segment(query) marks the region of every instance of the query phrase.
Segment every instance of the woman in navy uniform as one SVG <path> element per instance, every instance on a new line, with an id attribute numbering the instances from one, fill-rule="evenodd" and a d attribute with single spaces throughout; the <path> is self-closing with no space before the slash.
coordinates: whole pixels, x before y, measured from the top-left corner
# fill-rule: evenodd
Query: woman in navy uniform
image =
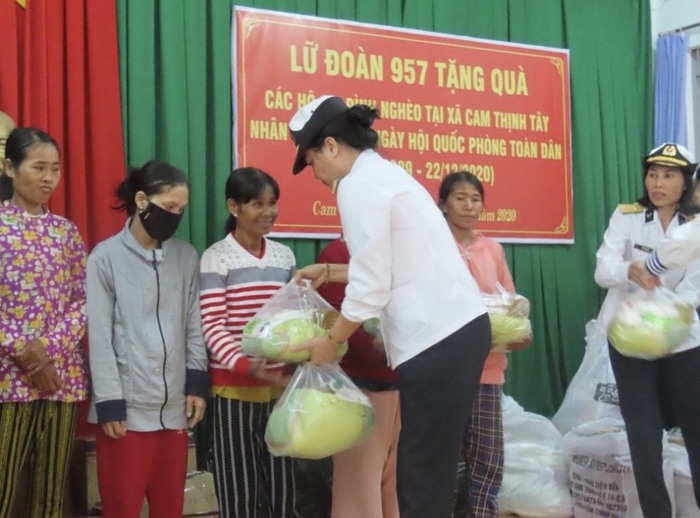
<path id="1" fill-rule="evenodd" d="M 626 427 L 634 473 L 643 515 L 647 518 L 672 518 L 672 505 L 664 481 L 662 466 L 662 443 L 663 429 L 680 426 L 688 449 L 696 499 L 700 503 L 700 384 L 698 377 L 700 366 L 700 326 L 696 315 L 689 337 L 668 356 L 653 360 L 626 357 L 610 346 L 610 357 L 617 384 L 621 411 Z M 667 143 L 652 150 L 643 160 L 644 195 L 635 204 L 621 204 L 613 213 L 598 252 L 595 279 L 598 285 L 609 289 L 597 320 L 607 329 L 620 304 L 630 293 L 642 288 L 652 289 L 655 285 L 645 266 L 655 248 L 688 219 L 681 209 L 686 206 L 693 191 L 692 175 L 696 165 L 690 152 L 681 145 Z M 664 274 L 663 285 L 695 308 L 700 302 L 700 262 L 693 262 L 685 269 L 676 269 Z"/>

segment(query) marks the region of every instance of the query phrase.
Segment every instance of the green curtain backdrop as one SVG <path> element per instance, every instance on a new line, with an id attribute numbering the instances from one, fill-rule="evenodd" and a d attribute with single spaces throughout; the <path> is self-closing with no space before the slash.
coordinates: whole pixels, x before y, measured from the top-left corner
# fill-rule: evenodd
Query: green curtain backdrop
<path id="1" fill-rule="evenodd" d="M 597 314 L 603 293 L 593 284 L 594 257 L 608 219 L 617 203 L 635 200 L 641 193 L 641 157 L 651 145 L 652 95 L 650 16 L 648 3 L 633 0 L 326 0 L 260 0 L 239 3 L 246 6 L 521 43 L 570 48 L 572 97 L 573 175 L 575 230 L 575 245 L 506 245 L 506 251 L 518 291 L 531 299 L 535 341 L 531 349 L 511 355 L 505 390 L 529 410 L 550 416 L 557 410 L 567 385 L 579 365 L 584 349 L 584 325 Z M 200 251 L 221 237 L 226 214 L 222 189 L 232 163 L 230 29 L 233 0 L 117 0 L 122 93 L 127 162 L 135 166 L 155 157 L 172 162 L 190 174 L 192 198 L 179 237 L 190 240 Z M 300 267 L 313 261 L 324 242 L 309 240 L 288 240 Z M 526 196 L 540 196 L 537 185 L 533 184 Z M 266 67 L 264 54 L 255 66 Z"/>

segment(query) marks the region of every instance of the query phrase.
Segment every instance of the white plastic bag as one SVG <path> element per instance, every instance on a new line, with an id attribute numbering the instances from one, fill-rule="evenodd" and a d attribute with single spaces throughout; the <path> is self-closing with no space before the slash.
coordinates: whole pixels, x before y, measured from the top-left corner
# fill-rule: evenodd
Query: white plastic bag
<path id="1" fill-rule="evenodd" d="M 569 491 L 569 474 L 568 457 L 563 450 L 563 437 L 546 417 L 526 411 L 509 396 L 503 397 L 504 459 L 504 475 L 499 494 L 499 512 L 509 513 L 536 518 L 569 518 L 572 514 L 572 503 Z"/>
<path id="2" fill-rule="evenodd" d="M 320 459 L 344 450 L 364 440 L 369 434 L 374 423 L 374 411 L 368 398 L 351 380 L 337 364 L 315 365 L 306 362 L 298 368 L 284 392 L 273 408 L 266 427 L 265 438 L 269 451 L 274 455 L 280 455 L 311 459 Z"/>
<path id="3" fill-rule="evenodd" d="M 636 358 L 653 359 L 666 356 L 685 341 L 689 334 L 694 318 L 694 308 L 680 299 L 674 292 L 662 287 L 650 291 L 644 290 L 636 291 L 623 300 L 615 316 L 608 327 L 607 334 L 611 344 L 623 355 Z"/>
<path id="4" fill-rule="evenodd" d="M 573 427 L 583 423 L 604 418 L 622 419 L 619 407 L 619 402 L 616 382 L 610 362 L 607 338 L 602 328 L 595 320 L 590 320 L 586 326 L 586 349 L 582 362 L 567 388 L 563 401 L 552 420 L 560 432 L 564 435 Z"/>
<path id="5" fill-rule="evenodd" d="M 368 333 L 379 340 L 383 340 L 383 335 L 381 326 L 381 322 L 379 318 L 371 318 L 371 319 L 364 321 L 362 325 L 364 331 Z"/>
<path id="6" fill-rule="evenodd" d="M 507 352 L 525 349 L 532 343 L 532 327 L 529 318 L 530 304 L 527 298 L 517 294 L 510 293 L 497 282 L 496 287 L 497 293 L 481 293 L 482 297 L 486 305 L 490 319 L 492 335 L 492 350 L 500 352 Z"/>
<path id="7" fill-rule="evenodd" d="M 338 312 L 318 294 L 308 281 L 301 285 L 292 280 L 275 293 L 259 310 L 243 329 L 241 344 L 243 351 L 252 356 L 261 357 L 278 362 L 295 363 L 310 360 L 310 350 L 295 351 L 293 346 L 328 333 L 338 316 Z M 339 351 L 340 358 L 348 351 L 346 342 Z"/>

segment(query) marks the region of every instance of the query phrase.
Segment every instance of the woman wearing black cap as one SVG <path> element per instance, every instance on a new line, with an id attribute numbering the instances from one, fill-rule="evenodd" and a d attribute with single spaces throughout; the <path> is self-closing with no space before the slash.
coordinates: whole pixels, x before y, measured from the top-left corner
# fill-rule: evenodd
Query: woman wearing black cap
<path id="1" fill-rule="evenodd" d="M 633 469 L 643 515 L 647 518 L 671 518 L 672 506 L 664 481 L 662 465 L 662 430 L 677 426 L 681 428 L 688 450 L 696 500 L 700 501 L 700 389 L 697 379 L 700 368 L 700 324 L 694 312 L 695 319 L 689 337 L 668 356 L 653 360 L 626 357 L 610 345 L 610 359 L 616 379 L 621 411 L 626 427 Z M 692 194 L 692 174 L 695 167 L 693 156 L 681 145 L 666 143 L 650 152 L 644 159 L 644 194 L 637 203 L 620 205 L 612 216 L 602 244 L 597 253 L 596 282 L 608 291 L 597 321 L 606 329 L 629 292 L 640 288 L 652 289 L 656 284 L 644 266 L 654 249 L 688 218 L 680 211 Z M 687 269 L 670 271 L 664 275 L 664 286 L 695 308 L 700 302 L 700 261 L 688 265 Z"/>
<path id="2" fill-rule="evenodd" d="M 429 193 L 403 169 L 380 156 L 375 150 L 379 135 L 371 127 L 379 112 L 365 105 L 354 105 L 349 109 L 339 97 L 324 96 L 301 108 L 290 121 L 290 131 L 298 150 L 292 171 L 296 174 L 310 164 L 317 179 L 337 190 L 337 202 L 351 259 L 347 269 L 317 264 L 300 272 L 318 284 L 327 280 L 342 281 L 347 271 L 347 286 L 340 316 L 327 336 L 314 339 L 303 345 L 311 349 L 313 363 L 334 362 L 339 347 L 363 321 L 377 317 L 381 320 L 384 340 L 391 366 L 398 370 L 402 424 L 398 449 L 397 483 L 400 513 L 403 518 L 449 518 L 452 511 L 458 453 L 491 339 L 488 316 L 476 283 L 465 268 L 446 222 Z"/>

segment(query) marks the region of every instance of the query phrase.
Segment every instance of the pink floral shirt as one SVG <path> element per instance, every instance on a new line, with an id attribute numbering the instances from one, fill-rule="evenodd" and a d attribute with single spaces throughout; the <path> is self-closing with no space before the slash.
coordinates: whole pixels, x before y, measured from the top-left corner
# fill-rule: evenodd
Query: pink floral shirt
<path id="1" fill-rule="evenodd" d="M 77 229 L 73 223 L 60 216 L 47 212 L 39 216 L 30 215 L 9 201 L 0 206 L 0 402 L 25 402 L 42 399 L 70 402 L 85 400 L 88 394 L 88 380 L 84 355 L 80 342 L 85 330 L 85 280 L 86 250 Z M 41 338 L 64 384 L 55 394 L 42 393 L 35 389 L 27 377 L 14 361 L 28 342 Z"/>

